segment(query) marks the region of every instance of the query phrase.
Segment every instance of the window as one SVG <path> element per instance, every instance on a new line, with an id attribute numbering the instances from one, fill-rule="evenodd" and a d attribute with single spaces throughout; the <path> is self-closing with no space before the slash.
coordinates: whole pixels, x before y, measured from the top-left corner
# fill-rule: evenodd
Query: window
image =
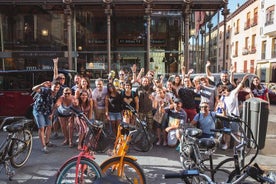
<path id="1" fill-rule="evenodd" d="M 236 41 L 235 44 L 235 55 L 237 58 L 238 54 L 238 49 L 239 49 L 238 45 L 238 41 Z"/>
<path id="2" fill-rule="evenodd" d="M 245 23 L 244 30 L 251 28 L 250 27 L 250 12 L 248 12 L 247 15 L 246 22 Z"/>
<path id="3" fill-rule="evenodd" d="M 274 9 L 275 5 L 271 6 L 266 9 L 266 19 L 265 26 L 266 26 L 270 25 L 274 23 Z"/>
<path id="4" fill-rule="evenodd" d="M 240 20 L 240 19 L 238 19 L 236 25 L 235 35 L 236 34 L 240 33 L 239 32 Z"/>
<path id="5" fill-rule="evenodd" d="M 266 57 L 265 53 L 266 51 L 266 41 L 263 41 L 262 44 L 262 48 L 261 59 L 265 59 Z"/>
<path id="6" fill-rule="evenodd" d="M 272 51 L 271 56 L 272 58 L 276 58 L 276 38 L 273 38 L 272 41 L 272 50 L 271 48 Z"/>
<path id="7" fill-rule="evenodd" d="M 248 49 L 249 39 L 249 37 L 246 37 L 245 40 L 245 49 Z"/>
<path id="8" fill-rule="evenodd" d="M 256 44 L 255 46 L 256 38 L 256 34 L 254 34 L 253 36 L 252 34 L 251 47 L 251 53 L 255 53 L 256 51 Z"/>
<path id="9" fill-rule="evenodd" d="M 254 10 L 253 21 L 251 22 L 251 26 L 253 26 L 257 25 L 258 19 L 258 8 L 255 8 Z"/>

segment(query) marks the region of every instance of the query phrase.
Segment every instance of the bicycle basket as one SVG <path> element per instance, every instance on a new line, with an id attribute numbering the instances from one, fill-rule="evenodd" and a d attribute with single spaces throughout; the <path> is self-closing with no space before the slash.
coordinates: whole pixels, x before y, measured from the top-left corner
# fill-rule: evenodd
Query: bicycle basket
<path id="1" fill-rule="evenodd" d="M 136 151 L 145 152 L 147 152 L 151 150 L 153 146 L 154 136 L 153 134 L 147 131 L 144 127 L 140 126 L 137 131 L 133 134 L 131 141 L 131 143 Z"/>

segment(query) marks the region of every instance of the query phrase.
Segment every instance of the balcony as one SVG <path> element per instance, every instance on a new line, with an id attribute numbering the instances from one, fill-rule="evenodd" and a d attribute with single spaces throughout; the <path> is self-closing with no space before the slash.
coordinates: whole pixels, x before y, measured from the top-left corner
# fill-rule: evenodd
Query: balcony
<path id="1" fill-rule="evenodd" d="M 244 25 L 244 30 L 246 30 L 250 28 L 251 27 L 250 22 L 250 20 L 247 20 Z"/>
<path id="2" fill-rule="evenodd" d="M 256 52 L 256 47 L 252 47 L 250 53 L 251 54 L 257 53 Z"/>
<path id="3" fill-rule="evenodd" d="M 253 17 L 255 18 L 251 19 L 251 27 L 253 27 L 257 25 L 258 23 L 258 17 Z"/>
<path id="4" fill-rule="evenodd" d="M 249 52 L 248 48 L 243 48 L 242 53 L 242 55 L 248 55 L 249 53 Z"/>
<path id="5" fill-rule="evenodd" d="M 275 37 L 276 35 L 276 26 L 274 24 L 274 20 L 270 20 L 265 22 L 265 26 L 263 28 L 263 34 L 271 37 Z"/>

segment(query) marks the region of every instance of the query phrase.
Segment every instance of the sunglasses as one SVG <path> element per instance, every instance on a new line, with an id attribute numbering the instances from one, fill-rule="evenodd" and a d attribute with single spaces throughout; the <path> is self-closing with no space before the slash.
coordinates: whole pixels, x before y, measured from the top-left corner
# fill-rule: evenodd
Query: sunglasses
<path id="1" fill-rule="evenodd" d="M 125 74 L 120 74 L 118 75 L 123 76 Z"/>
<path id="2" fill-rule="evenodd" d="M 200 106 L 200 108 L 208 108 L 208 106 Z"/>
<path id="3" fill-rule="evenodd" d="M 64 93 L 64 95 L 70 95 L 72 93 Z"/>
<path id="4" fill-rule="evenodd" d="M 64 80 L 66 78 L 59 78 Z"/>

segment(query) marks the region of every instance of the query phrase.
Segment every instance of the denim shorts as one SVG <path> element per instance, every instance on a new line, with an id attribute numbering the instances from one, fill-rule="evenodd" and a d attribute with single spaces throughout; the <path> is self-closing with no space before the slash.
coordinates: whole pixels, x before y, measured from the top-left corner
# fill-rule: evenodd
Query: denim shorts
<path id="1" fill-rule="evenodd" d="M 33 111 L 33 115 L 38 128 L 42 128 L 44 127 L 51 126 L 52 124 L 50 118 L 49 120 L 49 115 L 43 115 L 43 114 L 39 112 L 34 109 Z"/>
<path id="2" fill-rule="evenodd" d="M 121 120 L 122 118 L 121 113 L 117 113 L 109 112 L 109 117 L 111 121 Z"/>

